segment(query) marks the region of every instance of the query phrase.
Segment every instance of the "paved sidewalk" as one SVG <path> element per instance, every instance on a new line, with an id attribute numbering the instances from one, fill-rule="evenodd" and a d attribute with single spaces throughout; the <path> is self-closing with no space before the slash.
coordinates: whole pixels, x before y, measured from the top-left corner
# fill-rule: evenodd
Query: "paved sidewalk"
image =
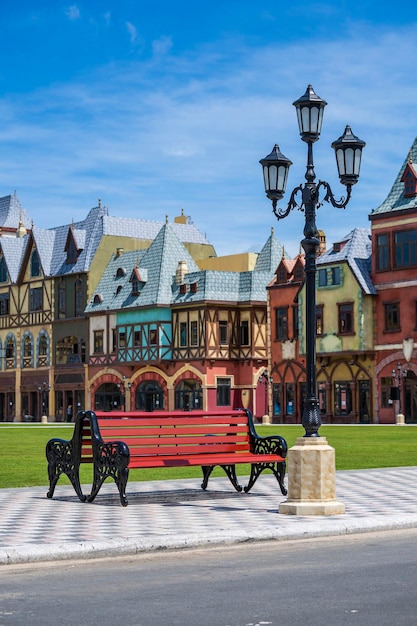
<path id="1" fill-rule="evenodd" d="M 328 517 L 285 516 L 278 513 L 278 504 L 284 500 L 274 477 L 268 473 L 263 475 L 249 494 L 235 492 L 226 478 L 212 478 L 206 492 L 200 490 L 200 479 L 175 480 L 134 483 L 128 483 L 129 506 L 125 508 L 120 505 L 117 489 L 113 482 L 106 482 L 94 503 L 80 503 L 71 486 L 57 486 L 54 499 L 50 500 L 46 497 L 47 487 L 0 490 L 0 565 L 77 558 L 90 558 L 134 554 L 147 551 L 232 543 L 253 540 L 284 540 L 417 527 L 417 467 L 379 470 L 339 471 L 336 478 L 337 499 L 345 503 L 346 514 Z"/>

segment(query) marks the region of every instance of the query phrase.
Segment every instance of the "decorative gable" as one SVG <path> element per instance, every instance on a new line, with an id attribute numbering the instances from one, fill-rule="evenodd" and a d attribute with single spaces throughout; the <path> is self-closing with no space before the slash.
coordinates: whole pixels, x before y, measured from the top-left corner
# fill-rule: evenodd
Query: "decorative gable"
<path id="1" fill-rule="evenodd" d="M 417 195 L 417 172 L 411 160 L 411 154 L 410 159 L 406 166 L 406 167 L 400 181 L 404 183 L 404 197 L 412 197 Z"/>
<path id="2" fill-rule="evenodd" d="M 298 257 L 295 263 L 293 270 L 293 277 L 296 283 L 297 282 L 301 282 L 303 281 L 305 276 L 304 269 L 305 264 L 303 255 L 298 255 Z"/>
<path id="3" fill-rule="evenodd" d="M 276 273 L 276 282 L 280 284 L 283 284 L 287 282 L 288 278 L 288 270 L 285 263 L 285 262 L 283 258 L 278 266 Z"/>
<path id="4" fill-rule="evenodd" d="M 75 264 L 77 261 L 82 249 L 79 249 L 77 243 L 75 239 L 74 226 L 72 225 L 69 229 L 64 250 L 66 252 L 67 256 L 66 260 L 66 264 Z"/>
<path id="5" fill-rule="evenodd" d="M 144 286 L 147 281 L 147 268 L 139 268 L 137 265 L 133 270 L 131 274 L 130 280 L 132 287 L 131 291 L 132 295 L 139 295 Z"/>

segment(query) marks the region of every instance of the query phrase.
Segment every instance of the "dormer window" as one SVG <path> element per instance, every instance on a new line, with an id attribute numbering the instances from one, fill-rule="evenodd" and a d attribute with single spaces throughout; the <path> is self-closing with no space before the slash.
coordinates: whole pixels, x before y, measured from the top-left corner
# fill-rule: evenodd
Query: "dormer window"
<path id="1" fill-rule="evenodd" d="M 132 279 L 131 284 L 132 282 L 132 295 L 139 295 L 140 293 L 139 285 L 139 281 L 135 275 Z"/>
<path id="2" fill-rule="evenodd" d="M 77 261 L 78 255 L 78 251 L 75 244 L 74 240 L 71 238 L 68 243 L 67 250 L 66 248 L 67 256 L 66 263 L 69 264 L 75 264 Z"/>
<path id="3" fill-rule="evenodd" d="M 193 293 L 197 293 L 198 283 L 196 282 L 190 284 L 190 292 Z"/>
<path id="4" fill-rule="evenodd" d="M 147 269 L 143 268 L 139 269 L 139 267 L 135 267 L 133 270 L 129 280 L 130 280 L 131 284 L 131 294 L 135 296 L 139 296 L 142 288 L 144 287 L 147 281 Z"/>
<path id="5" fill-rule="evenodd" d="M 0 258 L 0 283 L 4 283 L 8 281 L 8 274 L 7 265 L 5 259 L 3 255 L 1 255 Z"/>
<path id="6" fill-rule="evenodd" d="M 93 299 L 93 304 L 101 304 L 103 302 L 103 298 L 102 298 L 101 294 L 96 294 Z"/>
<path id="7" fill-rule="evenodd" d="M 116 272 L 116 278 L 121 278 L 125 276 L 126 274 L 126 272 L 125 268 L 121 267 L 119 267 Z"/>
<path id="8" fill-rule="evenodd" d="M 30 269 L 31 277 L 39 277 L 41 274 L 41 269 L 39 256 L 36 249 L 34 249 L 31 256 L 30 265 Z"/>
<path id="9" fill-rule="evenodd" d="M 302 281 L 304 278 L 304 268 L 302 264 L 300 263 L 298 263 L 295 268 L 294 275 L 296 281 Z"/>
<path id="10" fill-rule="evenodd" d="M 283 283 L 286 282 L 287 278 L 287 272 L 286 268 L 282 265 L 281 265 L 278 270 L 277 277 L 279 283 Z"/>
<path id="11" fill-rule="evenodd" d="M 405 169 L 401 180 L 404 184 L 404 197 L 412 197 L 417 195 L 417 173 L 415 168 L 412 163 L 408 163 Z"/>
<path id="12" fill-rule="evenodd" d="M 187 290 L 187 285 L 184 283 L 180 285 L 180 294 L 185 294 Z"/>

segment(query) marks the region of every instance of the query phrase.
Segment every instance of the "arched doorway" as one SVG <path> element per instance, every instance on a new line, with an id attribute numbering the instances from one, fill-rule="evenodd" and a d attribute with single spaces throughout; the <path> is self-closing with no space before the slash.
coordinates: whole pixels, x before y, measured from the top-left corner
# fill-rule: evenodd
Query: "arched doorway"
<path id="1" fill-rule="evenodd" d="M 138 387 L 136 391 L 135 404 L 135 409 L 142 411 L 147 411 L 164 410 L 164 393 L 160 384 L 155 381 L 143 381 Z"/>
<path id="2" fill-rule="evenodd" d="M 122 394 L 116 383 L 111 383 L 103 383 L 96 391 L 94 405 L 96 411 L 111 411 L 120 410 L 122 405 Z"/>
<path id="3" fill-rule="evenodd" d="M 175 390 L 175 409 L 187 411 L 197 410 L 202 408 L 202 390 L 200 382 L 197 380 L 187 379 L 178 383 Z"/>

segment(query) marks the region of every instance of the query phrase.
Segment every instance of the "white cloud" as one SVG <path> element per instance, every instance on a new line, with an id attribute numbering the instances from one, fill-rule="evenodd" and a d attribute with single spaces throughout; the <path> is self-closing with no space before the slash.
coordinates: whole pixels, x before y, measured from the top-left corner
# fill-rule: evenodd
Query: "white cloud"
<path id="1" fill-rule="evenodd" d="M 138 36 L 136 27 L 130 22 L 126 22 L 126 27 L 129 34 L 130 40 L 130 41 L 133 45 L 137 40 Z"/>
<path id="2" fill-rule="evenodd" d="M 70 20 L 76 20 L 80 18 L 81 16 L 79 8 L 75 5 L 72 5 L 66 9 L 65 14 Z"/>
<path id="3" fill-rule="evenodd" d="M 159 56 L 166 54 L 170 51 L 173 45 L 171 37 L 164 36 L 159 38 L 160 39 L 152 41 L 152 47 L 154 55 Z"/>
<path id="4" fill-rule="evenodd" d="M 20 199 L 37 224 L 45 227 L 83 217 L 100 196 L 113 215 L 136 216 L 159 220 L 179 214 L 182 207 L 215 246 L 218 252 L 224 254 L 262 247 L 272 228 L 290 254 L 297 255 L 304 222 L 298 210 L 277 224 L 264 193 L 259 160 L 269 152 L 275 142 L 294 163 L 289 176 L 288 190 L 304 181 L 307 148 L 299 139 L 293 103 L 311 81 L 317 93 L 329 103 L 325 110 L 322 138 L 314 147 L 317 177 L 328 180 L 338 198 L 345 190 L 339 185 L 331 142 L 342 133 L 346 122 L 367 144 L 363 156 L 362 175 L 346 211 L 337 210 L 326 204 L 318 211 L 317 226 L 325 230 L 329 244 L 356 226 L 369 227 L 368 213 L 385 198 L 415 136 L 417 127 L 417 84 L 408 79 L 413 75 L 416 55 L 417 29 L 416 25 L 391 31 L 367 28 L 341 40 L 309 42 L 315 51 L 306 65 L 306 47 L 300 44 L 274 45 L 252 49 L 225 44 L 179 56 L 170 55 L 102 68 L 83 82 L 60 85 L 28 95 L 21 94 L 15 102 L 5 96 L 0 101 L 3 123 L 0 137 L 4 148 L 0 156 L 0 189 L 16 189 Z M 129 22 L 132 43 L 138 40 L 136 28 Z"/>

